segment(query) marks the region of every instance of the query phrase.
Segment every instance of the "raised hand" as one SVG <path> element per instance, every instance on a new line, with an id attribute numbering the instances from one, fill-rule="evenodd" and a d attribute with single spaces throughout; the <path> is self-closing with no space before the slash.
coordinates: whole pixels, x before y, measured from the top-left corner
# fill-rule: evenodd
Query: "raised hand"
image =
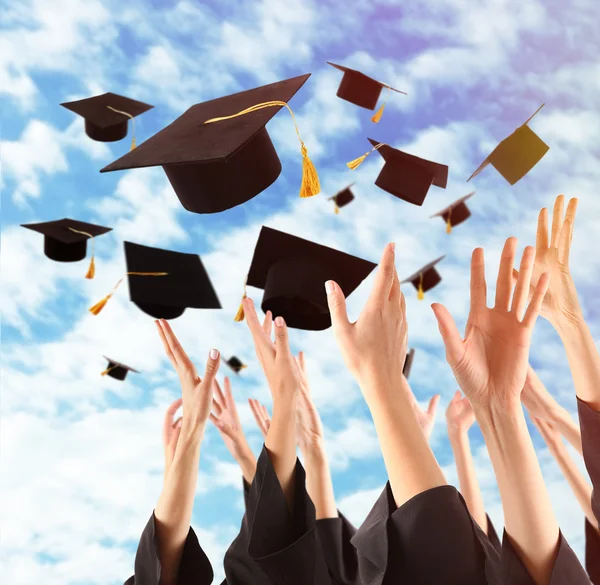
<path id="1" fill-rule="evenodd" d="M 548 320 L 556 327 L 561 326 L 561 322 L 565 321 L 569 324 L 582 322 L 581 308 L 578 299 L 576 290 L 570 273 L 569 262 L 569 257 L 574 228 L 575 216 L 579 199 L 571 198 L 563 218 L 564 195 L 560 195 L 555 199 L 550 237 L 548 233 L 548 209 L 544 208 L 539 212 L 536 242 L 536 256 L 532 274 L 530 296 L 533 296 L 534 289 L 543 273 L 548 273 L 550 277 L 550 284 L 542 304 L 541 315 Z M 515 269 L 515 278 L 519 274 Z"/>
<path id="2" fill-rule="evenodd" d="M 220 354 L 215 348 L 210 351 L 206 366 L 204 378 L 200 378 L 195 367 L 183 349 L 177 338 L 166 320 L 161 319 L 155 322 L 166 353 L 179 377 L 182 389 L 182 402 L 184 409 L 181 432 L 196 433 L 202 434 L 210 414 L 212 402 L 212 388 L 220 363 Z"/>
<path id="3" fill-rule="evenodd" d="M 527 247 L 523 254 L 519 274 L 511 304 L 512 274 L 517 242 L 516 238 L 510 238 L 505 242 L 498 274 L 495 306 L 491 309 L 486 306 L 486 288 L 483 249 L 479 248 L 473 252 L 471 267 L 470 311 L 464 340 L 462 339 L 453 319 L 447 309 L 438 303 L 432 305 L 446 349 L 446 357 L 460 386 L 475 409 L 493 407 L 506 411 L 518 404 L 527 374 L 530 342 L 533 330 L 549 281 L 549 274 L 543 274 L 539 279 L 531 302 L 527 305 L 527 299 L 535 258 L 535 248 Z"/>
<path id="4" fill-rule="evenodd" d="M 296 360 L 298 365 L 301 383 L 297 406 L 296 427 L 296 436 L 298 446 L 303 454 L 307 455 L 309 451 L 316 449 L 324 449 L 324 438 L 323 429 L 320 417 L 311 397 L 311 392 L 305 366 L 304 352 L 300 352 Z"/>
<path id="5" fill-rule="evenodd" d="M 384 380 L 390 383 L 384 386 L 398 388 L 403 380 L 402 372 L 406 353 L 408 329 L 405 313 L 405 302 L 394 263 L 395 257 L 395 244 L 387 244 L 382 257 L 371 294 L 356 323 L 350 323 L 347 315 L 345 297 L 339 285 L 332 281 L 325 283 L 335 337 L 347 367 L 359 382 L 367 403 L 371 402 L 375 394 L 383 385 L 375 382 Z"/>
<path id="6" fill-rule="evenodd" d="M 267 410 L 265 406 L 255 399 L 249 398 L 248 402 L 258 427 L 262 434 L 264 439 L 266 439 L 271 422 L 270 417 Z"/>
<path id="7" fill-rule="evenodd" d="M 183 401 L 181 397 L 170 404 L 164 416 L 162 437 L 165 463 L 165 470 L 164 475 L 166 476 L 173 460 L 180 432 L 181 432 L 182 417 L 178 417 L 177 422 L 173 420 L 176 412 L 181 406 Z"/>
<path id="8" fill-rule="evenodd" d="M 446 416 L 447 426 L 449 433 L 458 432 L 467 432 L 475 421 L 475 415 L 472 407 L 467 397 L 464 397 L 458 389 L 446 409 Z"/>
<path id="9" fill-rule="evenodd" d="M 429 401 L 426 409 L 422 409 L 411 390 L 410 397 L 415 414 L 426 438 L 429 440 L 431 436 L 435 422 L 437 408 L 440 398 L 439 394 L 434 395 Z"/>
<path id="10" fill-rule="evenodd" d="M 560 418 L 564 415 L 565 410 L 552 396 L 545 387 L 531 366 L 529 366 L 527 372 L 526 381 L 521 396 L 522 403 L 528 411 L 532 417 L 549 422 L 553 422 Z"/>
<path id="11" fill-rule="evenodd" d="M 245 480 L 251 484 L 256 468 L 256 460 L 247 442 L 239 417 L 233 396 L 229 377 L 224 378 L 224 393 L 216 380 L 214 384 L 213 411 L 210 415 L 210 419 L 218 430 L 228 450 L 241 467 Z"/>

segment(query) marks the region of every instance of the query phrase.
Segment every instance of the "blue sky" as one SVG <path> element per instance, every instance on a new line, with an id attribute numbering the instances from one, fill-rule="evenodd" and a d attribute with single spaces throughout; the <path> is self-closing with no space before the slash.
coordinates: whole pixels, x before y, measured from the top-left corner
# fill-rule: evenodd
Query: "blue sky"
<path id="1" fill-rule="evenodd" d="M 580 198 L 571 265 L 594 336 L 599 339 L 600 303 L 596 293 L 600 261 L 596 249 L 600 213 L 598 156 L 600 69 L 597 60 L 600 43 L 593 29 L 600 11 L 592 0 L 570 3 L 509 0 L 484 0 L 475 8 L 457 0 L 357 0 L 351 4 L 305 0 L 240 2 L 118 2 L 111 0 L 28 0 L 17 5 L 0 0 L 4 16 L 0 62 L 0 98 L 2 105 L 2 363 L 2 486 L 5 583 L 20 584 L 122 583 L 132 572 L 136 542 L 159 496 L 162 478 L 161 424 L 164 410 L 180 391 L 150 319 L 129 302 L 126 284 L 97 318 L 86 309 L 106 294 L 124 272 L 122 240 L 201 254 L 225 309 L 214 312 L 189 310 L 171 324 L 200 369 L 211 346 L 249 361 L 250 368 L 232 382 L 250 442 L 258 454 L 261 442 L 245 400 L 247 396 L 269 401 L 246 327 L 232 323 L 258 231 L 263 223 L 377 262 L 385 242 L 396 241 L 400 276 L 445 253 L 441 284 L 420 303 L 411 287 L 407 291 L 410 344 L 417 349 L 410 383 L 423 404 L 437 391 L 443 396 L 431 444 L 450 481 L 455 481 L 452 456 L 446 441 L 443 411 L 455 389 L 429 303 L 443 301 L 463 324 L 468 308 L 468 263 L 473 247 L 485 246 L 491 293 L 499 252 L 506 236 L 519 236 L 520 247 L 534 242 L 537 211 L 561 193 Z M 282 112 L 267 126 L 284 166 L 278 182 L 247 204 L 217 215 L 193 215 L 182 208 L 160 168 L 103 174 L 98 170 L 127 152 L 129 140 L 107 145 L 86 138 L 82 120 L 57 104 L 110 91 L 152 103 L 156 107 L 136 120 L 138 144 L 158 131 L 195 103 L 309 72 L 313 75 L 291 102 L 303 138 L 321 177 L 322 195 L 306 201 L 298 198 L 301 156 L 288 113 Z M 313 391 L 325 423 L 337 499 L 342 511 L 359 524 L 387 479 L 369 414 L 335 347 L 331 332 L 293 332 L 293 347 L 306 351 Z M 193 524 L 220 576 L 222 554 L 237 531 L 242 512 L 241 476 L 212 427 L 203 448 Z M 432 188 L 422 208 L 403 203 L 373 185 L 382 163 L 376 153 L 354 172 L 344 164 L 369 149 L 367 136 L 450 166 L 448 189 Z M 115 228 L 97 241 L 97 277 L 84 280 L 86 262 L 63 266 L 44 257 L 42 237 L 18 225 L 53 219 L 71 217 Z M 552 148 L 530 174 L 512 188 L 490 167 L 468 185 L 465 181 L 494 146 L 546 102 L 531 126 Z M 370 123 L 371 114 L 335 97 L 341 74 L 325 64 L 326 60 L 347 64 L 409 93 L 391 98 L 379 125 Z M 554 395 L 575 414 L 574 393 L 562 347 L 549 325 L 538 323 L 531 360 Z M 583 516 L 535 430 L 533 434 L 557 514 L 569 542 L 582 554 Z M 501 507 L 489 461 L 477 428 L 471 434 L 487 508 L 498 527 L 502 525 Z M 428 216 L 475 188 L 471 219 L 447 236 L 442 221 Z M 122 383 L 98 376 L 104 367 L 103 353 L 143 371 Z M 325 198 L 354 180 L 357 199 L 337 217 Z M 348 310 L 355 317 L 370 288 L 371 277 L 352 295 Z M 249 290 L 257 302 L 262 292 Z"/>

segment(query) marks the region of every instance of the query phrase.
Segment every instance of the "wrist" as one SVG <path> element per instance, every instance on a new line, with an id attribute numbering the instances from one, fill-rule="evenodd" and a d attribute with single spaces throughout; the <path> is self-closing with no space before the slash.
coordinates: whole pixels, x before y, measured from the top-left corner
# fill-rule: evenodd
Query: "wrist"
<path id="1" fill-rule="evenodd" d="M 581 309 L 567 314 L 562 314 L 548 319 L 563 341 L 568 341 L 571 337 L 576 338 L 586 331 L 587 327 Z"/>
<path id="2" fill-rule="evenodd" d="M 255 456 L 245 438 L 242 442 L 241 440 L 236 447 L 236 451 L 235 458 L 240 466 L 255 463 Z"/>
<path id="3" fill-rule="evenodd" d="M 206 421 L 200 422 L 186 423 L 185 418 L 182 423 L 180 435 L 178 440 L 178 444 L 182 442 L 189 445 L 202 442 L 206 428 Z"/>
<path id="4" fill-rule="evenodd" d="M 307 464 L 312 464 L 314 465 L 327 463 L 327 458 L 324 441 L 322 437 L 320 437 L 304 443 L 299 447 Z"/>
<path id="5" fill-rule="evenodd" d="M 450 442 L 458 442 L 463 440 L 468 437 L 468 428 L 459 426 L 456 426 L 448 424 L 447 429 L 448 434 Z"/>

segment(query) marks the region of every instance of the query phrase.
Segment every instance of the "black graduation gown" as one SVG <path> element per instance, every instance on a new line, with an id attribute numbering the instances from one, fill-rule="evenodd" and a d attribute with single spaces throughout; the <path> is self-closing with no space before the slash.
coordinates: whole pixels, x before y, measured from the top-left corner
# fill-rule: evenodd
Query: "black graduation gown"
<path id="1" fill-rule="evenodd" d="M 317 530 L 319 542 L 327 565 L 332 585 L 361 585 L 358 569 L 358 557 L 356 548 L 351 544 L 351 540 L 356 533 L 356 529 L 338 509 L 338 517 L 317 520 Z"/>
<path id="2" fill-rule="evenodd" d="M 498 552 L 499 554 L 502 548 L 502 544 L 500 540 L 493 524 L 489 516 L 486 513 L 488 525 L 488 530 L 487 535 L 491 543 Z"/>
<path id="3" fill-rule="evenodd" d="M 590 580 L 575 554 L 562 534 L 559 534 L 560 541 L 558 554 L 553 568 L 549 585 L 590 585 Z M 504 531 L 501 558 L 501 585 L 536 585 L 510 543 Z"/>
<path id="4" fill-rule="evenodd" d="M 142 533 L 134 561 L 134 574 L 126 581 L 124 585 L 159 585 L 161 576 L 161 566 L 158 555 L 155 531 L 155 518 L 154 511 Z M 178 585 L 211 585 L 214 577 L 213 570 L 209 560 L 200 546 L 194 530 L 190 527 L 180 564 Z"/>
<path id="5" fill-rule="evenodd" d="M 585 537 L 586 541 L 585 548 L 585 560 L 586 570 L 591 580 L 594 585 L 600 585 L 600 536 L 595 528 L 585 519 Z"/>
<path id="6" fill-rule="evenodd" d="M 263 445 L 263 449 L 258 459 L 256 474 L 248 494 L 248 519 L 249 533 L 248 554 L 256 564 L 271 580 L 274 585 L 332 585 L 317 533 L 315 508 L 306 491 L 305 482 L 305 471 L 297 459 L 295 473 L 295 495 L 292 514 L 289 511 L 283 491 L 271 463 L 267 449 Z"/>
<path id="7" fill-rule="evenodd" d="M 577 399 L 584 459 L 593 486 L 592 501 L 592 508 L 600 526 L 600 412 L 596 411 L 582 401 Z"/>
<path id="8" fill-rule="evenodd" d="M 358 551 L 358 565 L 361 585 L 474 585 L 499 584 L 498 577 L 499 555 L 487 536 L 472 518 L 460 493 L 453 486 L 442 486 L 422 492 L 397 508 L 388 482 L 381 495 L 351 541 Z"/>

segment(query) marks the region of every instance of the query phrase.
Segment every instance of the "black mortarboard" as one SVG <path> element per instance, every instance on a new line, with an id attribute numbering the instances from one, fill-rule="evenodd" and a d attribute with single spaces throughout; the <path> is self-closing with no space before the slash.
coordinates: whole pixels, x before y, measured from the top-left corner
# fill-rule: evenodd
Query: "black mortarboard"
<path id="1" fill-rule="evenodd" d="M 330 65 L 343 72 L 344 74 L 336 95 L 342 99 L 361 107 L 371 110 L 374 110 L 379 100 L 383 88 L 406 95 L 406 93 L 374 79 L 356 70 L 329 62 L 326 62 Z M 376 115 L 372 119 L 373 122 L 378 122 L 381 117 L 385 103 L 380 108 Z"/>
<path id="2" fill-rule="evenodd" d="M 111 377 L 121 381 L 125 380 L 128 370 L 136 373 L 140 373 L 140 372 L 128 366 L 115 361 L 105 356 L 103 356 L 108 362 L 107 368 L 100 374 L 103 376 L 107 375 Z"/>
<path id="3" fill-rule="evenodd" d="M 444 255 L 431 262 L 409 277 L 401 281 L 401 284 L 409 282 L 417 289 L 419 301 L 424 298 L 424 293 L 433 288 L 442 280 L 435 267 L 437 263 L 441 261 L 446 256 Z"/>
<path id="4" fill-rule="evenodd" d="M 500 142 L 500 143 L 469 178 L 467 182 L 476 176 L 491 163 L 512 186 L 530 171 L 541 159 L 550 148 L 527 125 L 545 104 L 543 105 L 522 125 L 509 136 Z"/>
<path id="5" fill-rule="evenodd" d="M 406 356 L 405 362 L 403 368 L 403 375 L 408 379 L 414 358 L 415 353 L 415 349 L 410 349 L 408 354 Z"/>
<path id="6" fill-rule="evenodd" d="M 197 213 L 216 213 L 239 205 L 251 199 L 269 187 L 280 175 L 282 166 L 265 126 L 305 83 L 310 74 L 293 78 L 194 105 L 168 126 L 127 154 L 100 171 L 105 172 L 161 165 L 181 203 L 186 210 Z M 266 104 L 274 101 L 283 102 L 222 121 L 207 122 L 216 118 L 232 116 L 252 107 Z"/>
<path id="7" fill-rule="evenodd" d="M 211 309 L 220 309 L 221 305 L 199 255 L 166 250 L 125 241 L 124 246 L 128 273 L 135 272 L 167 272 L 166 276 L 151 278 L 139 277 L 133 273 L 129 275 L 130 300 L 146 313 L 158 319 L 173 319 L 179 317 L 188 308 Z"/>
<path id="8" fill-rule="evenodd" d="M 166 250 L 125 241 L 124 245 L 130 296 L 130 300 L 144 312 L 158 319 L 173 319 L 179 317 L 187 308 L 220 309 L 221 305 L 199 255 Z M 101 311 L 123 281 L 123 276 L 107 296 L 89 309 L 95 316 Z"/>
<path id="9" fill-rule="evenodd" d="M 247 284 L 264 290 L 261 307 L 264 312 L 271 311 L 274 317 L 282 316 L 289 327 L 305 330 L 324 330 L 331 326 L 331 319 L 324 285 L 327 280 L 336 280 L 347 298 L 376 267 L 376 264 L 307 240 L 263 226 L 260 233 L 247 279 Z"/>
<path id="10" fill-rule="evenodd" d="M 441 188 L 446 188 L 448 175 L 448 166 L 430 161 L 396 149 L 386 144 L 369 139 L 373 146 L 372 150 L 346 164 L 353 170 L 358 167 L 371 152 L 378 150 L 384 159 L 385 163 L 374 184 L 393 195 L 410 203 L 421 206 L 432 184 Z"/>
<path id="11" fill-rule="evenodd" d="M 355 197 L 351 189 L 354 184 L 353 183 L 343 189 L 333 196 L 329 197 L 328 200 L 333 200 L 335 207 L 335 214 L 339 213 L 339 209 L 345 206 L 355 199 Z"/>
<path id="12" fill-rule="evenodd" d="M 104 142 L 112 142 L 120 140 L 127 135 L 128 120 L 133 120 L 137 116 L 153 108 L 154 106 L 109 92 L 98 96 L 60 104 L 62 106 L 85 118 L 85 130 L 87 135 L 94 140 Z M 132 148 L 135 148 L 135 135 L 133 135 Z"/>
<path id="13" fill-rule="evenodd" d="M 243 362 L 233 355 L 232 357 L 228 359 L 225 363 L 237 374 L 243 369 L 247 367 Z"/>
<path id="14" fill-rule="evenodd" d="M 468 199 L 476 193 L 472 192 L 467 195 L 459 199 L 444 209 L 430 216 L 430 218 L 441 217 L 446 223 L 447 228 L 446 229 L 447 233 L 450 233 L 453 227 L 463 222 L 471 216 L 471 212 L 465 202 Z"/>
<path id="15" fill-rule="evenodd" d="M 65 218 L 60 220 L 31 224 L 24 224 L 20 226 L 44 234 L 44 252 L 47 257 L 58 262 L 76 262 L 85 258 L 87 253 L 87 240 L 92 239 L 92 254 L 90 266 L 86 278 L 93 278 L 95 273 L 94 252 L 94 238 L 111 231 L 113 229 L 71 219 Z"/>

